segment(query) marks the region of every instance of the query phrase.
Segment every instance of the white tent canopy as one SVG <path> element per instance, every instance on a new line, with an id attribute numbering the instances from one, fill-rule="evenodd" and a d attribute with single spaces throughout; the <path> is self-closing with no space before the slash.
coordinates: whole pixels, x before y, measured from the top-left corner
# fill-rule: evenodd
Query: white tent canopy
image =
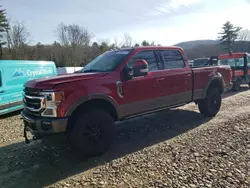
<path id="1" fill-rule="evenodd" d="M 62 74 L 66 74 L 73 73 L 76 71 L 80 70 L 84 67 L 58 67 L 57 69 L 57 73 L 58 75 Z"/>

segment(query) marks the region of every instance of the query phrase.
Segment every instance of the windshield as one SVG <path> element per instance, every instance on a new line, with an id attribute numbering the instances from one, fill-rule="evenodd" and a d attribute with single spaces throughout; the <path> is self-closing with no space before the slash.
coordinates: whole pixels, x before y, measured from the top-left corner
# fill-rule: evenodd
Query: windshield
<path id="1" fill-rule="evenodd" d="M 229 59 L 221 59 L 218 61 L 219 65 L 230 65 L 232 67 L 243 67 L 244 65 L 244 58 L 231 58 Z"/>
<path id="2" fill-rule="evenodd" d="M 114 71 L 128 55 L 132 50 L 133 49 L 128 49 L 124 50 L 119 50 L 106 52 L 100 55 L 91 61 L 80 71 L 78 72 L 107 72 Z"/>

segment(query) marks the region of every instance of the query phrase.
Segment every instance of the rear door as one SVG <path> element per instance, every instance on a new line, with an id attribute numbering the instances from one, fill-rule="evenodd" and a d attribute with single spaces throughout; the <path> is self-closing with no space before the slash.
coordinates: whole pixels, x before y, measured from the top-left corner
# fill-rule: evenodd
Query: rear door
<path id="1" fill-rule="evenodd" d="M 163 73 L 164 77 L 164 81 L 162 83 L 162 88 L 164 91 L 165 96 L 166 100 L 165 101 L 165 105 L 168 106 L 184 103 L 189 102 L 192 100 L 192 73 L 191 69 L 187 64 L 180 51 L 176 49 L 168 49 L 164 50 L 159 50 L 159 51 L 162 55 L 164 69 Z"/>

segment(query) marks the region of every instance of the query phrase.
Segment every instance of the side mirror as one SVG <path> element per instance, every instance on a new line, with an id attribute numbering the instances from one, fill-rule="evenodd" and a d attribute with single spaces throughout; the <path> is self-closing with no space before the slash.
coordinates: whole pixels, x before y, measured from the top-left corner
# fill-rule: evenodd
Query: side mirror
<path id="1" fill-rule="evenodd" d="M 138 60 L 136 60 L 133 67 L 133 77 L 146 76 L 148 73 L 148 65 L 147 61 L 146 61 L 142 59 Z"/>

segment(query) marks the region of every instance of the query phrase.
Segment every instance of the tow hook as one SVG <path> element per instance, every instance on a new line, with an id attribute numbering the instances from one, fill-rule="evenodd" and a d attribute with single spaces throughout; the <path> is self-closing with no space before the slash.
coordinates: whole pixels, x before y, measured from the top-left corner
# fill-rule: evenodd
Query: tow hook
<path id="1" fill-rule="evenodd" d="M 27 144 L 31 143 L 30 142 L 27 136 L 26 129 L 27 125 L 24 125 L 24 133 L 25 143 Z"/>
<path id="2" fill-rule="evenodd" d="M 42 136 L 33 136 L 33 140 L 37 140 L 42 139 Z"/>

